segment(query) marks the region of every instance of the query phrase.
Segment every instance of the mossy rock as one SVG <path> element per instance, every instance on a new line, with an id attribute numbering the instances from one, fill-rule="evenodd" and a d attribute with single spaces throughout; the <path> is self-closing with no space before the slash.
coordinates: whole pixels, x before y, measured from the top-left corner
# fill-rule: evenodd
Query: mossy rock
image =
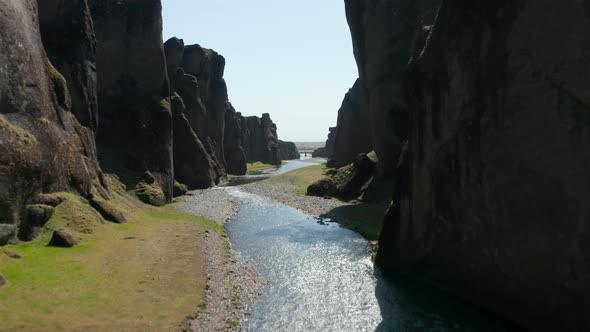
<path id="1" fill-rule="evenodd" d="M 65 248 L 70 248 L 80 243 L 80 238 L 68 231 L 63 229 L 61 229 L 54 232 L 48 246 L 58 247 Z"/>
<path id="2" fill-rule="evenodd" d="M 21 142 L 27 145 L 32 145 L 38 143 L 37 139 L 33 134 L 9 121 L 8 121 L 4 115 L 0 114 L 0 131 L 7 132 Z"/>
<path id="3" fill-rule="evenodd" d="M 135 187 L 133 191 L 138 198 L 144 203 L 156 206 L 164 206 L 167 202 L 165 195 L 160 187 L 155 183 L 151 185 L 143 181 L 142 181 Z"/>
<path id="4" fill-rule="evenodd" d="M 120 224 L 126 223 L 127 219 L 123 213 L 117 208 L 113 205 L 107 201 L 96 198 L 92 198 L 89 203 L 105 220 L 112 222 Z"/>
<path id="5" fill-rule="evenodd" d="M 179 197 L 185 195 L 188 191 L 188 187 L 185 185 L 176 181 L 174 183 L 173 192 L 173 196 L 175 197 Z"/>

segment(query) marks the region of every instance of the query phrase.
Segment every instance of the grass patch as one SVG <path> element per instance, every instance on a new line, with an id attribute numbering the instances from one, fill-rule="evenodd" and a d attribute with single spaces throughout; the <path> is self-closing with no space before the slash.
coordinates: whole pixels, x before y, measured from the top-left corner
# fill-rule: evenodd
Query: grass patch
<path id="1" fill-rule="evenodd" d="M 343 206 L 330 212 L 331 215 L 344 216 L 342 225 L 360 234 L 369 240 L 378 240 L 382 228 L 385 215 L 390 206 L 391 200 L 389 199 L 383 199 L 378 201 L 366 202 Z"/>
<path id="2" fill-rule="evenodd" d="M 261 162 L 256 162 L 254 163 L 248 163 L 247 166 L 247 174 L 251 175 L 260 174 L 277 169 L 279 167 L 276 165 L 265 164 Z M 283 165 L 286 162 L 282 162 Z"/>
<path id="3" fill-rule="evenodd" d="M 283 174 L 276 176 L 264 181 L 286 181 L 294 185 L 297 189 L 297 194 L 305 195 L 307 191 L 307 187 L 313 183 L 325 177 L 326 172 L 330 170 L 324 165 L 316 165 L 302 168 Z"/>
<path id="4" fill-rule="evenodd" d="M 0 114 L 0 130 L 7 132 L 18 139 L 23 143 L 29 145 L 36 144 L 38 143 L 37 139 L 33 134 L 9 121 L 8 121 L 4 115 Z"/>
<path id="5" fill-rule="evenodd" d="M 85 210 L 87 205 L 76 196 L 71 195 L 59 206 L 40 237 L 31 242 L 8 246 L 1 248 L 20 255 L 22 259 L 15 259 L 0 253 L 0 272 L 9 282 L 0 289 L 0 316 L 2 320 L 0 330 L 13 331 L 63 331 L 82 330 L 105 331 L 164 331 L 177 330 L 180 324 L 189 316 L 194 316 L 205 301 L 206 269 L 202 245 L 205 231 L 212 230 L 225 234 L 225 229 L 212 221 L 191 215 L 175 212 L 173 206 L 158 208 L 145 206 L 134 199 L 118 200 L 115 204 L 127 213 L 129 220 L 128 224 L 95 223 L 93 212 Z M 83 238 L 80 245 L 69 249 L 54 248 L 45 246 L 52 229 L 62 227 L 73 229 L 88 224 L 79 219 L 87 219 L 88 223 L 94 225 L 91 232 L 84 232 L 84 226 L 80 230 Z"/>

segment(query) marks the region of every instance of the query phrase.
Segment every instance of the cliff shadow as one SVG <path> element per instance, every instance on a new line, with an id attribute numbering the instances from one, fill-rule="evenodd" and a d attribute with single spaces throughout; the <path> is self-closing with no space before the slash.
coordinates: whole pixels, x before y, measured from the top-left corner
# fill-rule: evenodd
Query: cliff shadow
<path id="1" fill-rule="evenodd" d="M 392 331 L 407 332 L 440 331 L 468 331 L 481 332 L 520 331 L 524 330 L 492 314 L 463 301 L 449 293 L 431 287 L 423 283 L 400 276 L 384 275 L 378 267 L 374 271 L 377 282 L 375 293 L 379 304 L 383 319 L 375 331 L 380 332 Z"/>

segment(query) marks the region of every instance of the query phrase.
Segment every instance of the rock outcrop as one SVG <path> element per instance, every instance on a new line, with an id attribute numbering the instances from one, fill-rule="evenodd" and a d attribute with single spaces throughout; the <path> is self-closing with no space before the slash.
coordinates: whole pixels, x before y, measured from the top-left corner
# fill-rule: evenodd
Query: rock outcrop
<path id="1" fill-rule="evenodd" d="M 246 153 L 243 144 L 248 135 L 245 118 L 238 112 L 236 112 L 232 105 L 228 101 L 225 115 L 224 146 L 226 165 L 228 173 L 235 175 L 245 175 L 247 171 L 247 162 Z"/>
<path id="2" fill-rule="evenodd" d="M 312 153 L 312 157 L 317 158 L 331 158 L 334 152 L 335 148 L 335 140 L 337 133 L 337 127 L 330 127 L 329 130 L 328 138 L 327 138 L 325 146 L 321 148 L 317 149 Z"/>
<path id="3" fill-rule="evenodd" d="M 169 99 L 170 95 L 166 64 L 162 40 L 161 0 L 133 0 L 111 1 L 91 0 L 90 4 L 97 42 L 97 55 L 98 97 L 100 108 L 100 124 L 97 134 L 98 149 L 101 165 L 109 172 L 128 175 L 121 178 L 130 189 L 139 183 L 142 173 L 148 171 L 156 178 L 154 188 L 159 188 L 167 203 L 173 198 L 173 180 L 172 116 Z"/>
<path id="4" fill-rule="evenodd" d="M 590 190 L 590 123 L 588 119 L 590 108 L 590 40 L 586 32 L 590 24 L 589 12 L 583 1 L 567 0 L 558 2 L 549 0 L 528 1 L 446 0 L 442 5 L 435 25 L 409 75 L 407 85 L 409 128 L 408 144 L 397 175 L 399 186 L 381 236 L 377 263 L 386 270 L 404 273 L 450 290 L 537 331 L 590 331 L 590 230 L 588 226 Z M 400 66 L 378 61 L 362 61 L 367 55 L 359 52 L 368 42 L 369 30 L 356 29 L 363 12 L 349 9 L 357 51 L 370 92 L 374 89 L 374 78 Z M 391 17 L 368 20 L 376 25 L 391 22 Z M 398 92 L 397 84 L 385 91 Z M 380 40 L 389 36 L 372 34 Z"/>
<path id="5" fill-rule="evenodd" d="M 83 79 L 84 73 L 74 73 L 72 77 L 82 79 L 75 95 L 76 104 L 73 104 L 68 85 L 64 77 L 49 60 L 44 49 L 39 28 L 37 5 L 35 0 L 8 0 L 0 2 L 0 40 L 3 46 L 0 50 L 0 123 L 0 245 L 16 240 L 20 223 L 26 216 L 27 205 L 37 193 L 67 190 L 84 195 L 89 194 L 93 186 L 101 186 L 102 175 L 95 152 L 92 131 L 81 125 L 76 116 L 84 120 L 82 114 L 89 115 L 88 121 L 92 122 L 91 115 L 95 112 L 91 95 L 78 99 L 77 93 L 91 85 L 92 78 Z M 62 49 L 64 53 L 75 58 L 77 53 L 68 49 Z M 77 68 L 84 72 L 88 67 L 69 67 L 64 61 L 63 68 Z M 91 43 L 78 46 L 83 51 Z M 78 31 L 81 35 L 87 31 Z"/>
<path id="6" fill-rule="evenodd" d="M 287 142 L 280 140 L 278 141 L 279 147 L 279 156 L 281 160 L 296 160 L 300 159 L 300 154 L 295 143 L 291 142 Z"/>
<path id="7" fill-rule="evenodd" d="M 212 158 L 213 150 L 207 150 L 197 132 L 201 131 L 201 137 L 207 139 L 205 130 L 206 126 L 206 109 L 199 96 L 199 84 L 196 77 L 185 73 L 181 65 L 184 54 L 184 40 L 173 37 L 164 44 L 168 72 L 170 77 L 172 97 L 171 102 L 173 115 L 174 143 L 173 153 L 175 178 L 193 189 L 203 189 L 211 187 L 219 183 L 220 179 L 225 176 L 225 172 L 217 160 Z"/>
<path id="8" fill-rule="evenodd" d="M 367 118 L 368 107 L 364 89 L 364 85 L 359 78 L 350 90 L 345 96 L 341 107 L 338 112 L 337 130 L 335 132 L 333 142 L 327 142 L 326 146 L 330 145 L 331 152 L 328 156 L 328 166 L 331 167 L 339 168 L 352 163 L 359 154 L 365 154 L 373 150 L 372 144 L 371 125 L 368 116 Z"/>
<path id="9" fill-rule="evenodd" d="M 272 121 L 268 113 L 264 113 L 261 118 L 255 116 L 245 117 L 247 132 L 246 131 L 245 145 L 246 157 L 249 162 L 260 162 L 272 165 L 280 165 L 282 161 L 280 157 L 276 124 Z"/>
<path id="10" fill-rule="evenodd" d="M 343 200 L 350 200 L 357 199 L 366 192 L 377 174 L 377 165 L 378 161 L 375 152 L 365 154 L 359 154 L 351 164 L 345 166 L 335 170 L 330 170 L 327 177 L 316 182 L 309 186 L 307 190 L 307 195 L 311 196 L 328 197 L 336 197 Z"/>
<path id="11" fill-rule="evenodd" d="M 404 103 L 402 95 L 403 78 L 414 49 L 413 45 L 416 41 L 417 33 L 423 25 L 428 25 L 432 23 L 441 0 L 417 0 L 413 1 L 387 0 L 375 1 L 353 0 L 345 0 L 346 13 L 352 36 L 354 53 L 358 67 L 360 80 L 359 89 L 366 94 L 368 106 L 368 115 L 372 136 L 372 146 L 379 159 L 381 172 L 387 176 L 392 174 L 397 165 L 402 146 L 401 136 L 405 136 L 407 122 L 403 116 Z"/>

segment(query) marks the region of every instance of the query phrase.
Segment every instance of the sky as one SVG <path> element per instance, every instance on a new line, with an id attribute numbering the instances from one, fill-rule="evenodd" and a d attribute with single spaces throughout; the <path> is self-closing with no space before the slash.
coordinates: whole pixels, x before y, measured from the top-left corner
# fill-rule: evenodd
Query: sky
<path id="1" fill-rule="evenodd" d="M 352 86 L 358 74 L 354 59 L 350 34 L 346 21 L 343 0 L 163 0 L 164 41 L 173 36 L 184 39 L 185 45 L 196 44 L 215 50 L 226 58 L 225 78 L 228 86 L 229 98 L 236 110 L 246 116 L 268 113 L 277 125 L 279 138 L 283 140 L 302 142 L 318 142 L 326 140 L 329 127 L 336 125 L 337 113 L 345 94 Z"/>

